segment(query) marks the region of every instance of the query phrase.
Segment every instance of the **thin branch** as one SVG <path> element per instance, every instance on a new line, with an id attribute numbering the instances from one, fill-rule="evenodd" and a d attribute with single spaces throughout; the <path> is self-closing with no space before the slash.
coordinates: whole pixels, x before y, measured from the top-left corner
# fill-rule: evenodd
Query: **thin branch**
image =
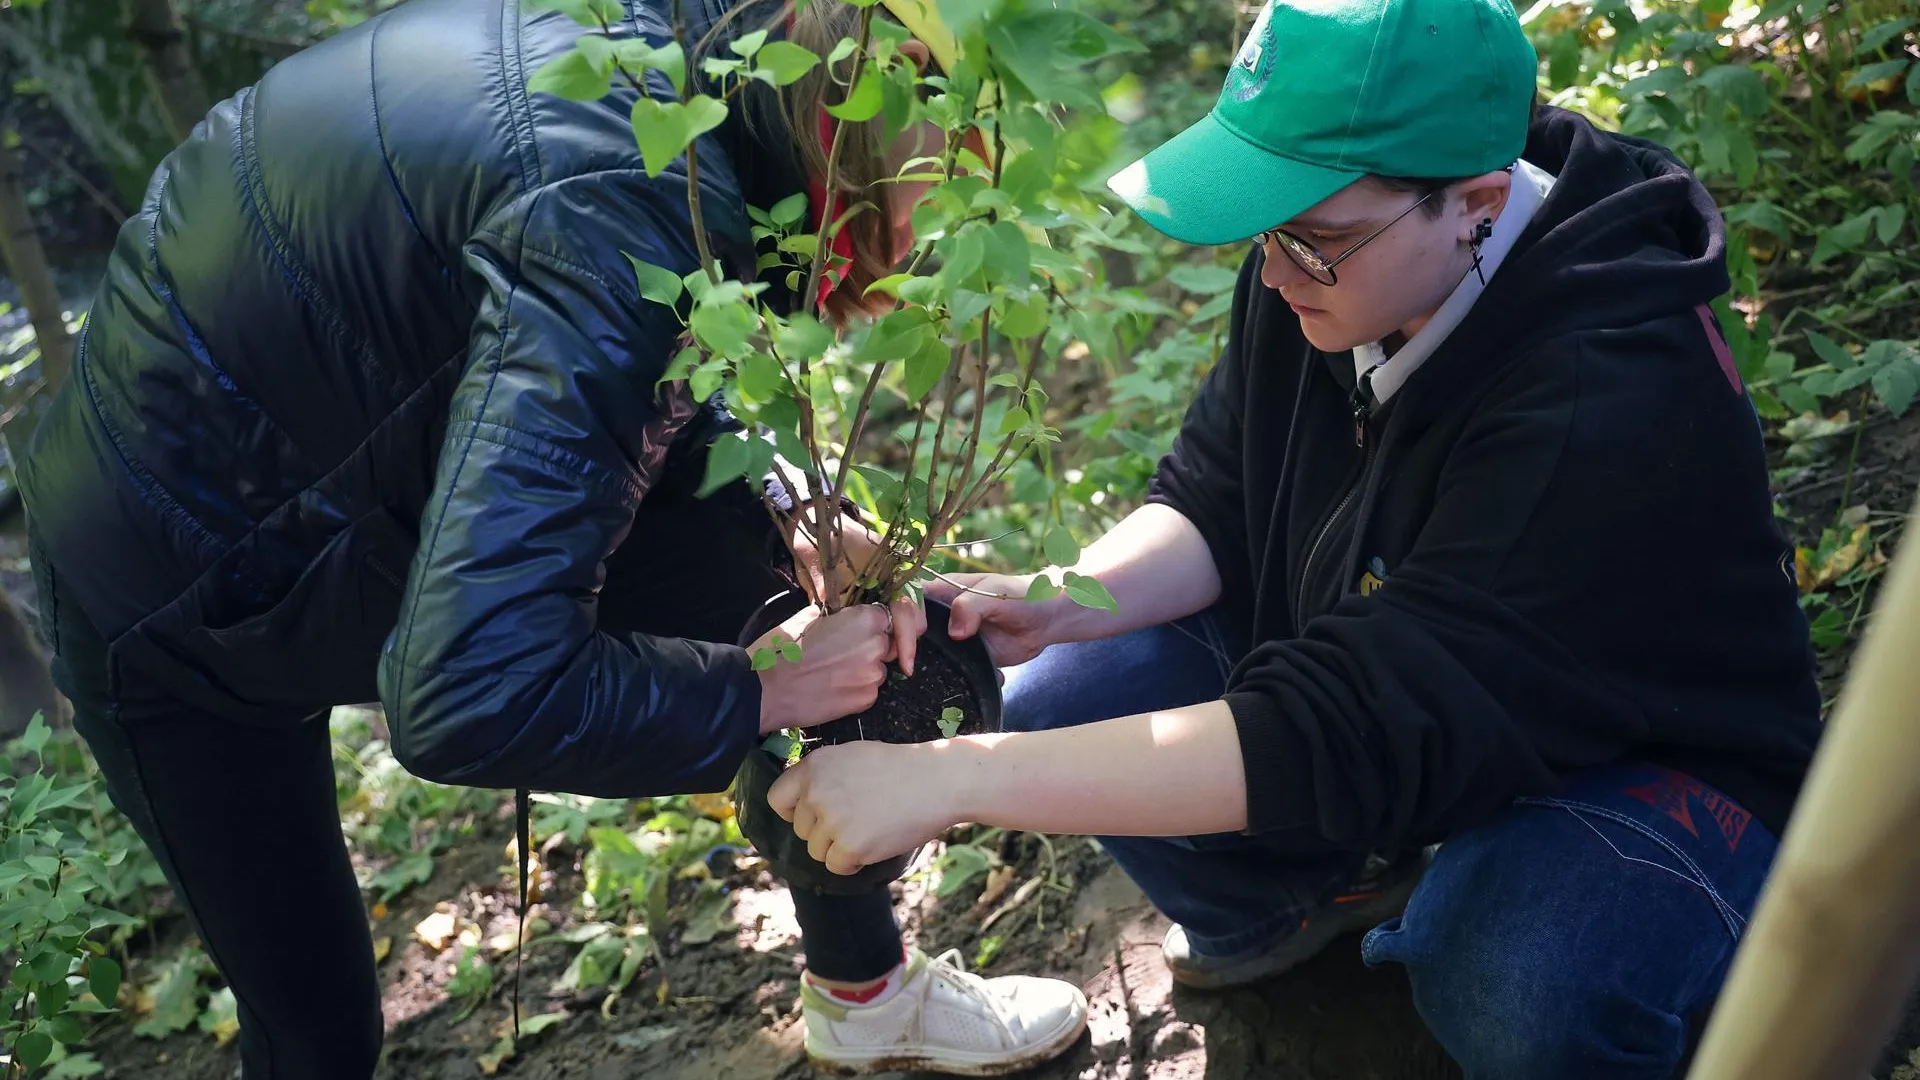
<path id="1" fill-rule="evenodd" d="M 822 225 L 817 235 L 813 260 L 805 284 L 801 300 L 809 309 L 815 306 L 819 281 L 830 249 L 829 238 L 829 211 L 837 195 L 838 165 L 844 145 L 844 124 L 835 123 L 832 144 L 829 150 L 826 176 L 823 181 L 828 206 L 822 208 Z M 857 84 L 866 59 L 870 36 L 873 6 L 861 9 L 858 41 L 851 57 L 853 74 L 851 86 Z"/>

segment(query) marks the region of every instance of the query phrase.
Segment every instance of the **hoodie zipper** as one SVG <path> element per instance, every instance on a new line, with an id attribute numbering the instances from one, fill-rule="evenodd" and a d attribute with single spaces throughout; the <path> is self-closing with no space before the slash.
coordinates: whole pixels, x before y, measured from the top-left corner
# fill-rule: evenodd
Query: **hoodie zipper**
<path id="1" fill-rule="evenodd" d="M 1309 549 L 1303 565 L 1295 597 L 1294 610 L 1297 631 L 1304 624 L 1303 611 L 1306 591 L 1315 559 L 1327 537 L 1356 499 L 1364 484 L 1373 460 L 1375 447 L 1367 437 L 1368 423 L 1378 403 L 1371 385 L 1375 368 L 1370 368 L 1359 377 L 1350 396 L 1356 446 L 1364 449 L 1361 465 L 1349 487 L 1321 527 Z"/>

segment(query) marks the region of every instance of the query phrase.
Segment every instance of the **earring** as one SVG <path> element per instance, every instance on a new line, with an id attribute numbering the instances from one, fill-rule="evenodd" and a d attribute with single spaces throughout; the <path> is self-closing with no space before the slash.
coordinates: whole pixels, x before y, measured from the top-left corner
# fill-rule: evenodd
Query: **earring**
<path id="1" fill-rule="evenodd" d="M 1482 268 L 1481 245 L 1492 235 L 1493 227 L 1491 218 L 1484 218 L 1475 226 L 1469 240 L 1473 269 L 1484 288 L 1486 281 Z"/>

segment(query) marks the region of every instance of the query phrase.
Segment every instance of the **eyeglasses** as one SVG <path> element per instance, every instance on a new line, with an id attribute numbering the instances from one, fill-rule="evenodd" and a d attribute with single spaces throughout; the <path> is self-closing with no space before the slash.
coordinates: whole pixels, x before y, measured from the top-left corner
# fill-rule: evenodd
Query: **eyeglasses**
<path id="1" fill-rule="evenodd" d="M 1254 237 L 1255 244 L 1264 248 L 1268 242 L 1277 242 L 1299 268 L 1316 282 L 1330 287 L 1337 284 L 1335 267 L 1444 189 L 1436 188 L 1409 206 L 1398 215 L 1351 246 L 1337 256 L 1329 259 L 1315 247 L 1299 237 L 1277 227 L 1260 233 Z"/>

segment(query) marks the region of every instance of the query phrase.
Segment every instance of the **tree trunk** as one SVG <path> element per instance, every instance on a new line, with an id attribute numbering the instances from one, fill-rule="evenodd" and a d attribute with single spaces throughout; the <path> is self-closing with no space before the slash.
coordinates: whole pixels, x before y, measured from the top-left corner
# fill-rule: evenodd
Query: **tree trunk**
<path id="1" fill-rule="evenodd" d="M 146 73 L 174 142 L 184 141 L 211 107 L 211 102 L 193 61 L 182 24 L 170 0 L 128 0 L 128 34 L 142 49 Z"/>
<path id="2" fill-rule="evenodd" d="M 22 734 L 35 713 L 44 714 L 49 724 L 58 727 L 65 721 L 64 708 L 33 633 L 20 612 L 4 590 L 0 590 L 0 743 Z"/>
<path id="3" fill-rule="evenodd" d="M 60 296 L 25 197 L 14 133 L 9 130 L 0 141 L 0 253 L 22 296 L 40 348 L 44 393 L 60 387 L 70 366 L 73 344 L 65 325 Z"/>

